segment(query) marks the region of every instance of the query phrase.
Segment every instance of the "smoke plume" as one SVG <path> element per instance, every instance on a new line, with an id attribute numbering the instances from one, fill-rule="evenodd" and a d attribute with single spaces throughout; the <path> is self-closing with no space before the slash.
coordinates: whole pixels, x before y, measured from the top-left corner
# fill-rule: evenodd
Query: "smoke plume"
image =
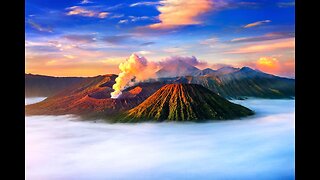
<path id="1" fill-rule="evenodd" d="M 207 62 L 198 60 L 195 56 L 189 56 L 191 57 L 185 56 L 173 56 L 166 58 L 159 62 L 162 67 L 171 66 L 172 64 L 176 64 L 180 61 L 182 61 L 190 65 L 194 66 L 207 67 L 208 65 L 208 63 Z"/>
<path id="2" fill-rule="evenodd" d="M 142 81 L 150 78 L 155 77 L 155 73 L 158 67 L 156 63 L 150 62 L 148 62 L 146 58 L 142 57 L 140 57 L 136 54 L 132 54 L 127 60 L 119 65 L 119 68 L 121 72 L 117 78 L 116 77 L 116 82 L 113 86 L 114 92 L 110 93 L 112 98 L 117 98 L 122 92 L 122 90 L 129 86 L 131 86 L 136 82 Z"/>
<path id="3" fill-rule="evenodd" d="M 160 68 L 164 68 L 169 71 L 176 72 L 177 64 L 182 61 L 192 66 L 207 66 L 207 62 L 199 61 L 195 56 L 188 57 L 178 56 L 174 56 L 166 58 L 159 62 L 148 62 L 146 58 L 140 57 L 136 54 L 132 54 L 127 60 L 119 65 L 120 72 L 119 76 L 115 79 L 116 83 L 113 86 L 114 92 L 111 93 L 111 98 L 117 98 L 121 95 L 123 90 L 129 86 L 133 86 L 136 82 L 143 81 L 148 79 L 157 77 L 156 73 Z M 180 67 L 180 71 L 184 68 Z M 165 71 L 167 73 L 171 73 L 166 71 Z"/>

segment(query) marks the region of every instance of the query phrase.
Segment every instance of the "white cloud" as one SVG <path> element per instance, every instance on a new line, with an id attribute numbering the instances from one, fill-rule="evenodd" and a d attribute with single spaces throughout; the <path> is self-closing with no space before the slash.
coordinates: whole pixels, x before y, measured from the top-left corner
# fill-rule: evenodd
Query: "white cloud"
<path id="1" fill-rule="evenodd" d="M 272 20 L 262 20 L 264 21 L 259 21 L 245 25 L 245 26 L 242 27 L 244 28 L 249 28 L 262 25 L 268 23 L 272 22 L 270 21 Z"/>
<path id="2" fill-rule="evenodd" d="M 109 13 L 107 12 L 100 12 L 92 10 L 87 9 L 84 7 L 77 6 L 73 6 L 66 9 L 68 10 L 67 14 L 68 16 L 72 16 L 74 15 L 88 17 L 105 18 L 106 18 Z"/>
<path id="3" fill-rule="evenodd" d="M 122 24 L 128 23 L 128 20 L 126 19 L 122 19 L 124 20 L 121 20 L 117 23 Z"/>
<path id="4" fill-rule="evenodd" d="M 160 3 L 158 2 L 136 2 L 138 3 L 134 3 L 128 6 L 131 6 L 129 7 L 142 6 L 148 6 L 157 5 Z"/>
<path id="5" fill-rule="evenodd" d="M 91 1 L 87 0 L 83 0 L 79 3 L 82 4 L 86 4 L 93 3 Z"/>

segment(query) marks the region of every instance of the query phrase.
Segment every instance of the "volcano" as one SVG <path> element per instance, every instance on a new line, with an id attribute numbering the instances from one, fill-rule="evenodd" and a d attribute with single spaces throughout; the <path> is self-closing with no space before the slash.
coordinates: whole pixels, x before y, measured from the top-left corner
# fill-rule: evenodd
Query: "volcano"
<path id="1" fill-rule="evenodd" d="M 123 111 L 126 111 L 138 105 L 159 89 L 164 84 L 159 82 L 138 84 L 123 91 L 123 94 L 116 99 L 111 98 L 110 93 L 113 92 L 112 86 L 115 83 L 116 75 L 108 74 L 106 75 L 98 76 L 85 79 L 79 83 L 71 85 L 71 86 L 49 97 L 43 101 L 35 104 L 27 105 L 25 109 L 27 115 L 62 115 L 66 114 L 89 115 L 93 114 L 94 115 L 101 114 L 105 115 L 116 114 Z"/>
<path id="2" fill-rule="evenodd" d="M 214 120 L 219 120 L 232 119 L 252 115 L 253 111 L 240 105 L 232 103 L 216 94 L 210 90 L 200 85 L 194 84 L 167 84 L 161 88 L 139 105 L 136 107 L 128 111 L 127 116 L 119 121 L 124 122 L 137 122 L 150 120 L 157 121 L 191 121 Z"/>

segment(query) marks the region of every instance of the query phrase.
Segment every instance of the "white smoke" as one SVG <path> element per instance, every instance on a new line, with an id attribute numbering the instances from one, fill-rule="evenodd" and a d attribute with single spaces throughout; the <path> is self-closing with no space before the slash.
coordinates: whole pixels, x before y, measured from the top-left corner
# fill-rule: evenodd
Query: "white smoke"
<path id="1" fill-rule="evenodd" d="M 136 54 L 132 54 L 127 60 L 119 65 L 119 68 L 121 72 L 117 78 L 116 77 L 116 82 L 113 86 L 114 92 L 111 93 L 111 98 L 116 98 L 120 96 L 122 92 L 122 90 L 129 86 L 133 85 L 136 82 L 142 81 L 150 78 L 155 77 L 155 73 L 158 67 L 157 63 L 149 62 L 148 62 L 146 58 L 142 57 L 140 57 Z"/>

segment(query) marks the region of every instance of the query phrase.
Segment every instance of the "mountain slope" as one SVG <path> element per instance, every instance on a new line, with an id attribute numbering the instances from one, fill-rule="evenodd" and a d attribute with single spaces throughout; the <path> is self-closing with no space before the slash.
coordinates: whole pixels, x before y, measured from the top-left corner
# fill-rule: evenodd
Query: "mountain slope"
<path id="1" fill-rule="evenodd" d="M 244 116 L 252 115 L 254 113 L 247 108 L 230 102 L 202 86 L 194 84 L 169 84 L 162 87 L 142 103 L 138 106 L 128 111 L 127 117 L 118 121 L 125 122 L 137 122 L 147 120 L 164 121 L 162 120 L 177 121 L 197 121 L 213 119 L 221 120 L 226 119 L 231 119 Z"/>
<path id="2" fill-rule="evenodd" d="M 82 81 L 87 78 L 81 77 L 56 77 L 40 75 L 26 74 L 25 75 L 25 96 L 28 97 L 47 97 L 52 95 L 58 92 L 71 85 L 73 85 L 82 82 Z"/>
<path id="3" fill-rule="evenodd" d="M 136 106 L 146 99 L 148 97 L 162 86 L 164 85 L 158 82 L 140 85 L 139 84 L 124 91 L 120 97 L 116 99 L 111 98 L 110 94 L 113 90 L 112 87 L 115 82 L 116 75 L 105 75 L 101 76 L 97 76 L 92 78 L 87 78 L 83 81 L 81 83 L 70 86 L 64 90 L 48 98 L 41 102 L 35 104 L 27 105 L 26 108 L 26 115 L 39 115 L 43 114 L 50 115 L 75 114 L 81 115 L 86 114 L 111 114 L 116 113 L 127 110 Z"/>
<path id="4" fill-rule="evenodd" d="M 235 72 L 239 70 L 239 68 L 237 68 L 226 66 L 227 67 L 223 67 L 219 69 L 216 71 L 218 75 L 222 75 L 231 73 Z"/>
<path id="5" fill-rule="evenodd" d="M 223 97 L 231 99 L 245 97 L 273 98 L 291 98 L 295 96 L 295 80 L 276 76 L 257 71 L 247 67 L 244 67 L 240 69 L 233 68 L 223 69 L 223 73 L 216 73 L 210 74 L 203 76 L 188 76 L 172 78 L 161 78 L 158 80 L 167 84 L 172 83 L 180 83 L 195 84 L 199 84 L 209 89 Z M 231 73 L 226 73 L 226 71 L 230 71 L 231 69 Z"/>
<path id="6" fill-rule="evenodd" d="M 199 70 L 199 71 L 192 74 L 189 75 L 198 76 L 202 76 L 215 73 L 218 71 L 209 68 L 205 68 L 207 69 Z"/>

